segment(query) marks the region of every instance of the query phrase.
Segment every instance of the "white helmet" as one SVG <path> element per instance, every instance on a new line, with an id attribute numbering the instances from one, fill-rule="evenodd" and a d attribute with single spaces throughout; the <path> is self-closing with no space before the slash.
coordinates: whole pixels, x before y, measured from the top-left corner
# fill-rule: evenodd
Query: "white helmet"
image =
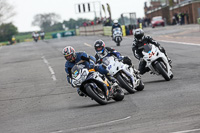
<path id="1" fill-rule="evenodd" d="M 118 20 L 115 20 L 112 22 L 117 23 L 118 23 Z"/>

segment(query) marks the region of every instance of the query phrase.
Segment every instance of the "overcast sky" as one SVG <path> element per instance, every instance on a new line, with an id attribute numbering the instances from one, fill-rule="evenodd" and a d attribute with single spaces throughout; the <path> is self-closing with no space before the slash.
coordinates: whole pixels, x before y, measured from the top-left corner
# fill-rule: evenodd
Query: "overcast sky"
<path id="1" fill-rule="evenodd" d="M 15 9 L 15 11 L 17 14 L 13 19 L 12 17 L 12 22 L 17 26 L 19 31 L 21 32 L 26 31 L 30 31 L 39 30 L 39 27 L 35 27 L 31 25 L 33 18 L 36 14 L 51 13 L 53 12 L 60 15 L 61 17 L 61 22 L 64 20 L 68 20 L 71 18 L 77 19 L 78 18 L 86 18 L 93 19 L 94 17 L 94 13 L 87 13 L 79 14 L 75 13 L 75 5 L 79 3 L 86 3 L 96 1 L 94 0 L 8 0 L 8 2 L 14 5 Z M 98 1 L 105 5 L 107 11 L 106 3 L 109 3 L 111 8 L 112 15 L 112 19 L 117 19 L 120 17 L 121 13 L 132 12 L 136 12 L 136 16 L 139 17 L 144 17 L 144 2 L 148 0 L 96 0 Z M 106 14 L 102 13 L 103 17 L 104 16 Z M 97 15 L 100 14 L 97 11 Z"/>

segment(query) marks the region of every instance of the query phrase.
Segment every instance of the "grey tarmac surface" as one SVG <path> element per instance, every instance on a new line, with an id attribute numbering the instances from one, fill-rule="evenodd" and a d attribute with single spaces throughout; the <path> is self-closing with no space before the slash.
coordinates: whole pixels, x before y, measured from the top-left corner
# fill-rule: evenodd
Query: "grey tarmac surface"
<path id="1" fill-rule="evenodd" d="M 173 60 L 173 64 L 174 79 L 170 81 L 165 81 L 162 77 L 154 75 L 146 74 L 142 76 L 145 86 L 144 91 L 125 95 L 125 99 L 120 102 L 109 101 L 109 105 L 101 106 L 87 97 L 79 97 L 75 88 L 73 88 L 67 83 L 64 68 L 65 61 L 60 51 L 67 45 L 71 45 L 78 51 L 85 51 L 89 54 L 94 55 L 93 42 L 97 39 L 103 39 L 108 47 L 112 47 L 124 55 L 128 55 L 132 60 L 136 68 L 138 67 L 138 62 L 133 56 L 131 48 L 133 37 L 129 36 L 123 39 L 121 46 L 117 47 L 110 37 L 102 36 L 78 36 L 73 37 L 43 41 L 22 43 L 11 46 L 4 46 L 0 48 L 0 133 L 106 133 L 114 133 L 200 133 L 200 127 L 200 62 L 199 54 L 200 48 L 197 42 L 190 41 L 198 45 L 187 45 L 178 43 L 160 42 L 165 48 L 169 56 Z M 143 29 L 150 35 L 159 40 L 174 41 L 178 41 L 171 35 L 175 34 L 180 37 L 191 38 L 187 29 L 194 30 L 198 29 L 198 25 L 189 25 L 181 27 L 177 26 L 161 27 L 153 29 L 149 28 Z M 191 36 L 198 40 L 198 31 Z M 181 42 L 185 41 L 182 38 Z"/>

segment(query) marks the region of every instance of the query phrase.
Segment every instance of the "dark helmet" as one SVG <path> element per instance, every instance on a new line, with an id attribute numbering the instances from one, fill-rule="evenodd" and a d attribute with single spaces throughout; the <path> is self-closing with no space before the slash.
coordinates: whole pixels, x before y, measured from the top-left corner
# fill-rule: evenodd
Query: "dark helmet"
<path id="1" fill-rule="evenodd" d="M 136 29 L 134 32 L 134 37 L 139 40 L 143 38 L 142 37 L 144 36 L 144 31 L 141 29 Z"/>
<path id="2" fill-rule="evenodd" d="M 63 50 L 62 52 L 66 60 L 71 62 L 75 61 L 76 57 L 76 54 L 74 48 L 70 46 L 66 46 Z"/>
<path id="3" fill-rule="evenodd" d="M 96 40 L 94 44 L 94 47 L 97 54 L 103 54 L 105 50 L 105 43 L 101 40 Z"/>

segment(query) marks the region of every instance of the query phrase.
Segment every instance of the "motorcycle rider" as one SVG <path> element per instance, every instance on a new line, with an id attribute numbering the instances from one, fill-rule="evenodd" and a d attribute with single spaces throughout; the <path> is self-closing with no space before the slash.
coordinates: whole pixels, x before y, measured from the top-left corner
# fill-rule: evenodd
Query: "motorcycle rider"
<path id="1" fill-rule="evenodd" d="M 63 54 L 65 59 L 67 60 L 65 64 L 65 70 L 67 74 L 67 79 L 68 83 L 72 84 L 71 83 L 71 70 L 75 64 L 82 60 L 81 57 L 82 56 L 89 58 L 90 58 L 89 62 L 85 62 L 85 66 L 89 69 L 95 68 L 94 67 L 96 60 L 93 56 L 90 56 L 88 55 L 84 52 L 75 52 L 75 49 L 74 48 L 70 46 L 66 46 L 62 51 Z M 84 93 L 78 88 L 77 87 L 77 91 L 80 96 L 84 96 Z"/>
<path id="2" fill-rule="evenodd" d="M 96 67 L 95 64 L 96 60 L 93 56 L 89 55 L 88 55 L 84 52 L 75 52 L 75 49 L 73 47 L 69 46 L 68 46 L 64 48 L 62 52 L 66 60 L 67 60 L 65 64 L 65 70 L 67 74 L 67 77 L 68 83 L 72 84 L 71 83 L 71 70 L 75 64 L 82 60 L 81 57 L 82 56 L 86 57 L 90 59 L 89 62 L 85 62 L 85 66 L 89 69 L 91 69 L 96 68 L 94 69 L 98 71 L 102 74 L 104 74 L 105 71 L 98 70 L 99 67 Z M 80 96 L 84 96 L 84 93 L 78 88 L 77 87 L 77 91 Z M 112 89 L 113 87 L 117 87 L 116 83 L 115 85 L 114 83 L 110 88 L 109 92 L 113 90 Z"/>
<path id="3" fill-rule="evenodd" d="M 133 68 L 136 74 L 137 72 L 136 68 L 135 70 L 134 67 L 132 65 L 131 59 L 129 57 L 125 56 L 126 57 L 122 56 L 121 55 L 121 54 L 114 49 L 113 49 L 109 47 L 105 47 L 105 43 L 101 40 L 96 40 L 94 44 L 94 47 L 96 52 L 95 56 L 96 60 L 96 63 L 99 64 L 98 69 L 98 70 L 100 73 L 104 73 L 110 82 L 111 81 L 112 83 L 116 83 L 116 81 L 108 72 L 101 64 L 102 63 L 102 59 L 105 57 L 113 56 L 113 55 L 119 59 L 119 60 L 123 61 L 124 64 L 128 64 L 130 66 L 128 67 L 133 67 Z M 134 82 L 133 78 L 132 81 L 133 82 Z"/>
<path id="4" fill-rule="evenodd" d="M 37 31 L 36 31 L 32 33 L 32 37 L 35 41 L 36 38 L 38 40 L 39 39 L 39 35 Z"/>
<path id="5" fill-rule="evenodd" d="M 149 71 L 149 68 L 144 67 L 146 66 L 146 62 L 143 60 L 143 56 L 142 52 L 144 48 L 144 46 L 146 43 L 150 43 L 155 45 L 155 46 L 159 48 L 160 51 L 164 53 L 167 58 L 170 65 L 171 65 L 172 61 L 171 60 L 167 55 L 164 48 L 156 41 L 150 36 L 146 36 L 144 35 L 144 31 L 141 29 L 136 29 L 134 32 L 134 39 L 132 47 L 132 50 L 135 57 L 136 58 L 141 61 L 139 63 L 139 67 L 138 69 L 141 75 L 142 74 L 143 74 Z"/>
<path id="6" fill-rule="evenodd" d="M 43 31 L 41 31 L 40 34 L 42 40 L 46 39 L 45 38 L 45 32 Z"/>
<path id="7" fill-rule="evenodd" d="M 114 20 L 113 23 L 111 33 L 112 31 L 112 35 L 111 36 L 113 40 L 113 29 L 118 28 L 120 28 L 121 32 L 122 30 L 120 23 L 118 23 L 118 20 Z"/>

